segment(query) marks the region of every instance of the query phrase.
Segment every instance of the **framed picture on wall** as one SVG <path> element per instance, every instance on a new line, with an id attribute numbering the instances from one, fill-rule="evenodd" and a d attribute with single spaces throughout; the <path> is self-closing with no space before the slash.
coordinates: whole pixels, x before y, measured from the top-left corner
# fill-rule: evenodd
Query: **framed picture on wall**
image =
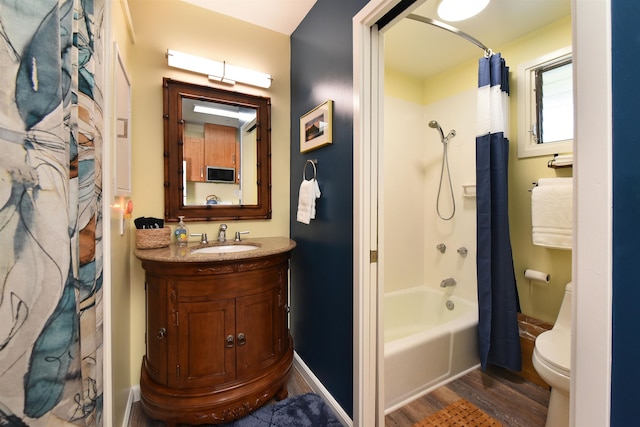
<path id="1" fill-rule="evenodd" d="M 329 100 L 300 117 L 300 152 L 303 153 L 332 143 L 332 119 L 333 101 Z"/>

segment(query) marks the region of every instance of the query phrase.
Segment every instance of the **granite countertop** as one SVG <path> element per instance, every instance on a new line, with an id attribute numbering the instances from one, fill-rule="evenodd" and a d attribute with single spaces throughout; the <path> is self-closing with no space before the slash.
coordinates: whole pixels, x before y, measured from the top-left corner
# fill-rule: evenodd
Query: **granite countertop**
<path id="1" fill-rule="evenodd" d="M 266 238 L 248 238 L 244 239 L 240 242 L 236 242 L 229 240 L 223 243 L 215 241 L 204 244 L 195 242 L 190 243 L 186 246 L 179 246 L 174 242 L 167 247 L 155 249 L 136 249 L 135 252 L 136 257 L 142 260 L 168 262 L 194 263 L 203 262 L 227 261 L 251 259 L 288 252 L 294 249 L 296 245 L 295 241 L 285 237 L 270 237 Z M 208 253 L 203 253 L 195 254 L 191 252 L 195 250 L 206 247 L 217 246 L 226 246 L 229 245 L 251 245 L 259 247 L 252 250 L 240 252 Z"/>

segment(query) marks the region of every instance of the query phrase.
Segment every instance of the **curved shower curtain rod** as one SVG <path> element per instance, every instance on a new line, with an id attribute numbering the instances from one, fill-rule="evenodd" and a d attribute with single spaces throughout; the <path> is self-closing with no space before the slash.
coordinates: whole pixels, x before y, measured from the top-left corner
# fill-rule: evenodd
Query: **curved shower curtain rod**
<path id="1" fill-rule="evenodd" d="M 409 14 L 407 18 L 434 26 L 435 26 L 453 33 L 461 37 L 474 44 L 480 48 L 484 50 L 486 57 L 490 57 L 493 53 L 491 49 L 487 47 L 477 39 L 462 31 L 452 26 L 442 22 L 418 15 L 414 14 Z"/>

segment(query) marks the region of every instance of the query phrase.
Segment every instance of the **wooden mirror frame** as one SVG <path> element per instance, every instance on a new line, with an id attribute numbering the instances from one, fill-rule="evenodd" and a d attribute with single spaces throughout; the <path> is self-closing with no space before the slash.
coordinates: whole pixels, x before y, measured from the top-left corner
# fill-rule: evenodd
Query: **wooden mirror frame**
<path id="1" fill-rule="evenodd" d="M 270 219 L 272 214 L 271 201 L 271 134 L 270 115 L 271 103 L 270 98 L 246 94 L 174 80 L 164 77 L 163 84 L 164 159 L 165 220 L 170 222 L 177 221 L 179 216 L 184 216 L 186 221 L 248 220 L 259 219 Z M 257 205 L 183 205 L 183 198 L 183 163 L 183 149 L 184 121 L 182 117 L 182 101 L 185 97 L 224 104 L 256 109 L 257 115 L 256 119 L 257 177 Z"/>

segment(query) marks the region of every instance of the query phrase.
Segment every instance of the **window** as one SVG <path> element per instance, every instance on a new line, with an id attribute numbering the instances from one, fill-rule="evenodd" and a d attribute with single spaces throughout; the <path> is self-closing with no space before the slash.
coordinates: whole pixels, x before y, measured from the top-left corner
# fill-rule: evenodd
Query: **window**
<path id="1" fill-rule="evenodd" d="M 518 69 L 518 128 L 518 157 L 521 158 L 572 152 L 574 126 L 572 68 L 571 48 L 568 47 L 520 65 Z"/>

